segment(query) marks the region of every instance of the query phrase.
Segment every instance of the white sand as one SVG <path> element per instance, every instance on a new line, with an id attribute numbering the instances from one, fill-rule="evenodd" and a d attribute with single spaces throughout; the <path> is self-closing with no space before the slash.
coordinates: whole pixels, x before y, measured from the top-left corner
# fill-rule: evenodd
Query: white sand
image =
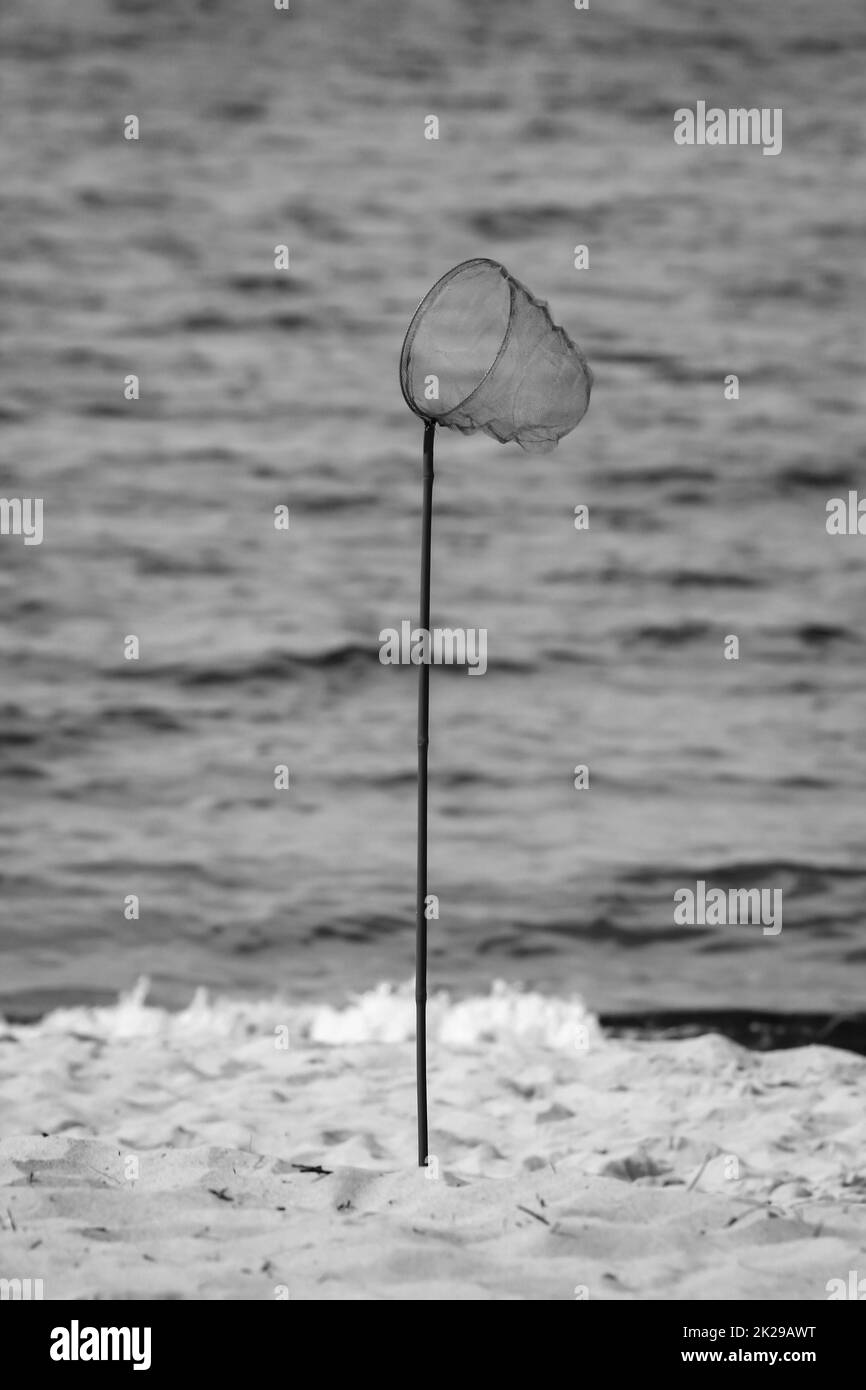
<path id="1" fill-rule="evenodd" d="M 580 1007 L 502 989 L 488 999 L 431 1007 L 431 1144 L 440 1175 L 433 1180 L 414 1166 L 414 1060 L 411 999 L 379 991 L 346 1012 L 200 1000 L 179 1016 L 146 1007 L 140 992 L 112 1009 L 55 1013 L 37 1026 L 0 1028 L 0 1277 L 43 1278 L 45 1298 L 556 1299 L 827 1298 L 826 1281 L 866 1267 L 866 1058 L 819 1046 L 757 1055 L 715 1035 L 688 1041 L 627 1043 L 604 1039 Z M 289 1026 L 289 1049 L 278 1048 L 275 1028 Z M 305 1172 L 293 1165 L 321 1165 L 328 1173 Z"/>

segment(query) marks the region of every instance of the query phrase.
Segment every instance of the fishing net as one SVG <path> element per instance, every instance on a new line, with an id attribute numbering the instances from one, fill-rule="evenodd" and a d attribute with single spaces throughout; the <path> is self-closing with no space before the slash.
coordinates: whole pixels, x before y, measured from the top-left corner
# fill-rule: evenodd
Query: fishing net
<path id="1" fill-rule="evenodd" d="M 405 402 L 422 418 L 467 434 L 481 429 L 502 443 L 514 441 L 530 452 L 548 452 L 581 421 L 588 407 L 593 375 L 580 348 L 552 321 L 546 304 L 536 298 L 499 263 L 481 258 L 463 262 L 444 275 L 425 296 L 411 322 L 401 351 L 400 378 Z"/>

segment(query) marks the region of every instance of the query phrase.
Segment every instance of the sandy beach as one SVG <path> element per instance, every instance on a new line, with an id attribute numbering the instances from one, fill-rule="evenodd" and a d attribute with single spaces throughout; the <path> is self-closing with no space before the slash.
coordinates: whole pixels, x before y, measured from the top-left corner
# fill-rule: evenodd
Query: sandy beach
<path id="1" fill-rule="evenodd" d="M 489 996 L 431 1005 L 431 1175 L 415 1168 L 412 1009 L 409 989 L 369 991 L 344 1008 L 208 1000 L 201 994 L 179 1014 L 148 1006 L 143 985 L 113 1008 L 57 1011 L 34 1025 L 4 1025 L 0 1034 L 2 1277 L 42 1279 L 45 1299 L 220 1299 L 827 1299 L 827 1281 L 866 1267 L 866 1058 L 822 1046 L 755 1054 L 715 1034 L 678 1041 L 623 1041 L 605 1037 L 581 1005 L 497 986 Z"/>

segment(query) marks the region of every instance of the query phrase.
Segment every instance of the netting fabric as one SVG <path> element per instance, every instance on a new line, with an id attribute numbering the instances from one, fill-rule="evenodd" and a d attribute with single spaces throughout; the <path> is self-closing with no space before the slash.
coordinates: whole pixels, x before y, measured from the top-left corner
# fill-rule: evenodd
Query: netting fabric
<path id="1" fill-rule="evenodd" d="M 445 274 L 424 297 L 410 324 L 400 356 L 400 381 L 406 403 L 421 417 L 468 434 L 481 429 L 501 442 L 515 441 L 529 452 L 547 452 L 579 423 L 588 409 L 593 373 L 579 347 L 552 321 L 546 304 L 537 299 L 498 262 L 482 258 L 466 261 Z"/>

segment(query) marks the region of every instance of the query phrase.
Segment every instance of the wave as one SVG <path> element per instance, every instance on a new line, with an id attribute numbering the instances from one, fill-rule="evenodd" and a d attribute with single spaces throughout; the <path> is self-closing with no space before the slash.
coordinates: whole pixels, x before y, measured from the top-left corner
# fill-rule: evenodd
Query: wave
<path id="1" fill-rule="evenodd" d="M 245 1038 L 257 1033 L 273 1035 L 276 1027 L 287 1027 L 290 1037 L 312 1045 L 339 1047 L 368 1043 L 404 1043 L 415 1039 L 414 985 L 411 981 L 397 985 L 384 982 L 339 1004 L 324 1003 L 294 1004 L 281 998 L 246 1000 L 210 996 L 206 989 L 199 988 L 186 1008 L 176 1012 L 147 1003 L 150 981 L 141 977 L 134 988 L 110 1005 L 57 1008 L 34 1023 L 4 1025 L 7 1035 L 33 1037 L 34 1032 L 51 1039 L 83 1035 L 98 1041 L 158 1037 L 169 1043 L 191 1038 Z M 579 998 L 550 997 L 496 981 L 488 994 L 454 1000 L 444 991 L 431 996 L 428 1003 L 428 1032 L 430 1039 L 457 1048 L 491 1042 L 518 1042 L 573 1051 L 579 1039 L 601 1042 L 599 1023 Z"/>
<path id="2" fill-rule="evenodd" d="M 499 981 L 487 993 L 454 1000 L 445 992 L 434 994 L 428 1002 L 428 1034 L 431 1042 L 458 1050 L 495 1045 L 541 1047 L 573 1055 L 575 1048 L 602 1047 L 607 1039 L 668 1040 L 718 1034 L 758 1052 L 821 1043 L 866 1055 L 866 1012 L 780 1012 L 740 1009 L 651 1010 L 594 1016 L 579 998 L 544 995 Z M 34 1021 L 4 1024 L 0 1015 L 1 1038 L 23 1040 L 88 1039 L 100 1044 L 148 1039 L 173 1047 L 190 1042 L 226 1041 L 275 1036 L 276 1028 L 286 1028 L 291 1044 L 336 1049 L 368 1044 L 381 1045 L 413 1043 L 415 1034 L 414 983 L 382 983 L 341 1003 L 292 1004 L 280 997 L 246 1000 L 212 996 L 200 987 L 184 1010 L 171 1010 L 148 1003 L 149 981 L 143 977 L 113 1004 L 58 1007 Z"/>
<path id="3" fill-rule="evenodd" d="M 854 646 L 862 644 L 862 635 L 852 627 L 832 623 L 812 622 L 776 626 L 773 630 L 773 638 L 779 645 L 779 651 L 765 650 L 761 655 L 765 661 L 788 660 L 791 646 L 813 650 L 839 644 Z M 642 645 L 664 650 L 714 640 L 717 634 L 717 625 L 709 621 L 687 619 L 677 622 L 644 624 L 624 629 L 620 635 L 620 644 L 629 650 Z M 669 577 L 659 576 L 661 580 L 679 588 L 702 587 L 703 575 L 683 575 L 680 581 L 672 581 Z M 733 580 L 733 587 L 744 587 Z M 703 583 L 703 587 L 712 588 L 712 584 Z M 723 580 L 718 587 L 725 586 Z"/>
<path id="4" fill-rule="evenodd" d="M 271 652 L 241 664 L 224 664 L 196 667 L 178 664 L 154 666 L 132 677 L 137 681 L 171 681 L 184 688 L 231 686 L 264 681 L 287 682 L 313 672 L 350 673 L 356 680 L 363 669 L 372 672 L 384 669 L 379 659 L 378 633 L 374 633 L 369 645 L 350 643 L 310 653 Z M 503 657 L 495 662 L 495 670 L 500 673 L 517 674 L 535 674 L 535 663 Z M 437 681 L 443 676 L 453 678 L 465 677 L 465 667 L 457 663 L 436 665 Z M 127 672 L 113 669 L 103 674 L 123 680 L 132 679 Z M 578 664 L 582 658 L 577 653 L 566 658 Z M 551 660 L 562 660 L 559 653 L 547 653 Z M 408 672 L 418 670 L 407 663 L 404 668 Z"/>
<path id="5" fill-rule="evenodd" d="M 273 312 L 257 318 L 224 312 L 213 308 L 205 307 L 199 310 L 183 315 L 169 322 L 160 322 L 151 326 L 147 331 L 159 334 L 174 332 L 185 333 L 235 333 L 260 332 L 270 328 L 281 331 L 314 330 L 319 324 L 314 316 L 298 312 Z"/>
<path id="6" fill-rule="evenodd" d="M 190 688 L 236 685 L 263 680 L 288 681 L 310 671 L 347 670 L 355 673 L 360 667 L 379 667 L 378 645 L 363 646 L 351 643 L 304 655 L 285 652 L 274 652 L 241 664 L 231 664 L 204 666 L 196 668 L 185 665 L 171 665 L 155 667 L 143 673 L 146 679 L 176 681 L 181 687 Z"/>
<path id="7" fill-rule="evenodd" d="M 855 881 L 866 878 L 866 870 L 851 865 L 810 863 L 799 860 L 762 858 L 751 861 L 727 861 L 701 867 L 699 876 L 714 887 L 729 888 L 783 879 L 794 882 L 798 893 L 825 891 L 840 879 Z M 631 884 L 640 883 L 646 885 L 688 882 L 695 877 L 695 867 L 653 865 L 625 872 L 622 876 L 624 882 Z"/>

